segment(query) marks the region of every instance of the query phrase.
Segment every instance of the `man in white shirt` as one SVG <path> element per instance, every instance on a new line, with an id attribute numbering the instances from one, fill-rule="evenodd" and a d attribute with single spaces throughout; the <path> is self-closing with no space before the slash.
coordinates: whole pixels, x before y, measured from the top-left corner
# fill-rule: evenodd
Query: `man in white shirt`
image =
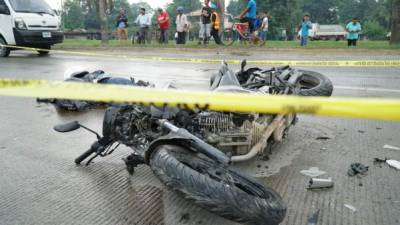
<path id="1" fill-rule="evenodd" d="M 183 13 L 183 7 L 178 7 L 177 10 L 176 24 L 176 28 L 178 35 L 177 40 L 177 44 L 185 44 L 186 42 L 186 32 L 188 31 L 189 23 L 186 15 L 184 14 Z"/>
<path id="2" fill-rule="evenodd" d="M 264 18 L 263 18 L 259 33 L 259 37 L 264 43 L 265 45 L 265 41 L 266 43 L 269 27 L 269 23 L 268 14 L 266 13 L 263 14 Z"/>
<path id="3" fill-rule="evenodd" d="M 141 7 L 139 16 L 136 19 L 135 24 L 139 25 L 140 29 L 139 32 L 139 36 L 138 43 L 141 44 L 145 44 L 147 38 L 147 34 L 149 29 L 151 25 L 151 20 L 150 16 L 146 14 L 146 9 Z"/>

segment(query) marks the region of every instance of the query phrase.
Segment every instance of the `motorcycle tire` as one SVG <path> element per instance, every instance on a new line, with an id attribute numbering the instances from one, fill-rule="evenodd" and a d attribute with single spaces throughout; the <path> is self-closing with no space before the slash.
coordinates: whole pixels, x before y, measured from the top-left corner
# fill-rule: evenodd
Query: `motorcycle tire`
<path id="1" fill-rule="evenodd" d="M 244 224 L 259 225 L 279 225 L 283 220 L 286 213 L 286 206 L 282 200 L 278 193 L 254 180 L 231 169 L 225 168 L 201 154 L 191 151 L 179 146 L 171 145 L 161 145 L 155 149 L 150 158 L 150 167 L 156 175 L 165 185 L 182 194 L 187 199 L 194 201 L 195 204 L 209 211 L 227 219 Z"/>
<path id="2" fill-rule="evenodd" d="M 303 96 L 315 96 L 328 97 L 332 96 L 333 90 L 333 85 L 330 79 L 323 75 L 317 72 L 300 70 L 299 72 L 303 73 L 300 78 L 298 82 L 300 86 L 300 90 L 298 94 L 298 95 Z"/>

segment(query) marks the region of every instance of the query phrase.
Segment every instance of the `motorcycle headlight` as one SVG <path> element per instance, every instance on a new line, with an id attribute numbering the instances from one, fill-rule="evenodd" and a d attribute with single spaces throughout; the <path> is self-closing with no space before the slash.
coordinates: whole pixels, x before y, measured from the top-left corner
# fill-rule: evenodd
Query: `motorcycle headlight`
<path id="1" fill-rule="evenodd" d="M 27 27 L 23 19 L 21 18 L 16 18 L 15 21 L 15 27 L 20 30 L 26 30 L 27 28 Z"/>

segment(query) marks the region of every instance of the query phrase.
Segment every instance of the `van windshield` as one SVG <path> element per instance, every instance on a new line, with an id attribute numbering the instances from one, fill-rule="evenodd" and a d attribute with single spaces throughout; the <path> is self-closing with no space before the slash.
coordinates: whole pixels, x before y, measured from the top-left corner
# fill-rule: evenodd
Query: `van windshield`
<path id="1" fill-rule="evenodd" d="M 48 4 L 43 0 L 9 0 L 14 11 L 17 12 L 36 13 L 43 14 L 47 14 L 54 15 L 54 12 Z"/>

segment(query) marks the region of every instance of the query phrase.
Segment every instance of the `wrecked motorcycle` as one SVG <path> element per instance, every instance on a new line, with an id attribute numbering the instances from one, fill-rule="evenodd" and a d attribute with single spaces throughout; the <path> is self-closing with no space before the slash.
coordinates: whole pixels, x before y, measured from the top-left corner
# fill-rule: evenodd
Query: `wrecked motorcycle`
<path id="1" fill-rule="evenodd" d="M 269 154 L 273 143 L 281 141 L 287 133 L 289 128 L 296 122 L 296 115 L 268 115 L 253 113 L 249 114 L 239 113 L 222 113 L 209 111 L 171 108 L 167 106 L 161 107 L 137 105 L 119 104 L 108 108 L 104 116 L 102 136 L 90 129 L 76 122 L 69 123 L 56 126 L 55 130 L 59 132 L 68 132 L 83 128 L 96 134 L 98 140 L 84 153 L 75 160 L 78 165 L 87 159 L 86 166 L 97 157 L 104 157 L 113 153 L 120 144 L 126 145 L 132 149 L 133 153 L 124 159 L 128 172 L 133 174 L 136 167 L 141 164 L 147 164 L 161 181 L 167 186 L 180 193 L 204 209 L 236 222 L 254 225 L 276 225 L 282 222 L 286 213 L 286 207 L 279 194 L 270 188 L 232 169 L 229 165 L 233 162 L 248 160 L 260 154 Z M 317 87 L 315 79 L 309 82 L 300 83 L 303 80 L 310 81 L 301 76 L 306 73 L 288 68 L 277 68 L 265 71 L 255 68 L 245 70 L 246 63 L 242 62 L 242 70 L 235 74 L 225 62 L 219 71 L 211 80 L 211 90 L 218 92 L 233 92 L 257 94 L 294 94 L 301 95 L 302 91 Z M 332 94 L 327 92 L 317 91 L 326 95 Z"/>
<path id="2" fill-rule="evenodd" d="M 144 87 L 150 84 L 143 81 L 135 81 L 135 78 L 114 77 L 108 74 L 101 70 L 95 71 L 90 73 L 89 71 L 80 69 L 69 69 L 64 74 L 64 82 L 79 82 L 99 84 L 122 85 L 131 86 Z M 76 111 L 80 112 L 99 107 L 106 107 L 108 103 L 85 101 L 76 100 L 60 99 L 50 99 L 38 98 L 37 101 L 39 103 L 46 103 L 54 105 L 58 110 L 65 111 Z"/>

